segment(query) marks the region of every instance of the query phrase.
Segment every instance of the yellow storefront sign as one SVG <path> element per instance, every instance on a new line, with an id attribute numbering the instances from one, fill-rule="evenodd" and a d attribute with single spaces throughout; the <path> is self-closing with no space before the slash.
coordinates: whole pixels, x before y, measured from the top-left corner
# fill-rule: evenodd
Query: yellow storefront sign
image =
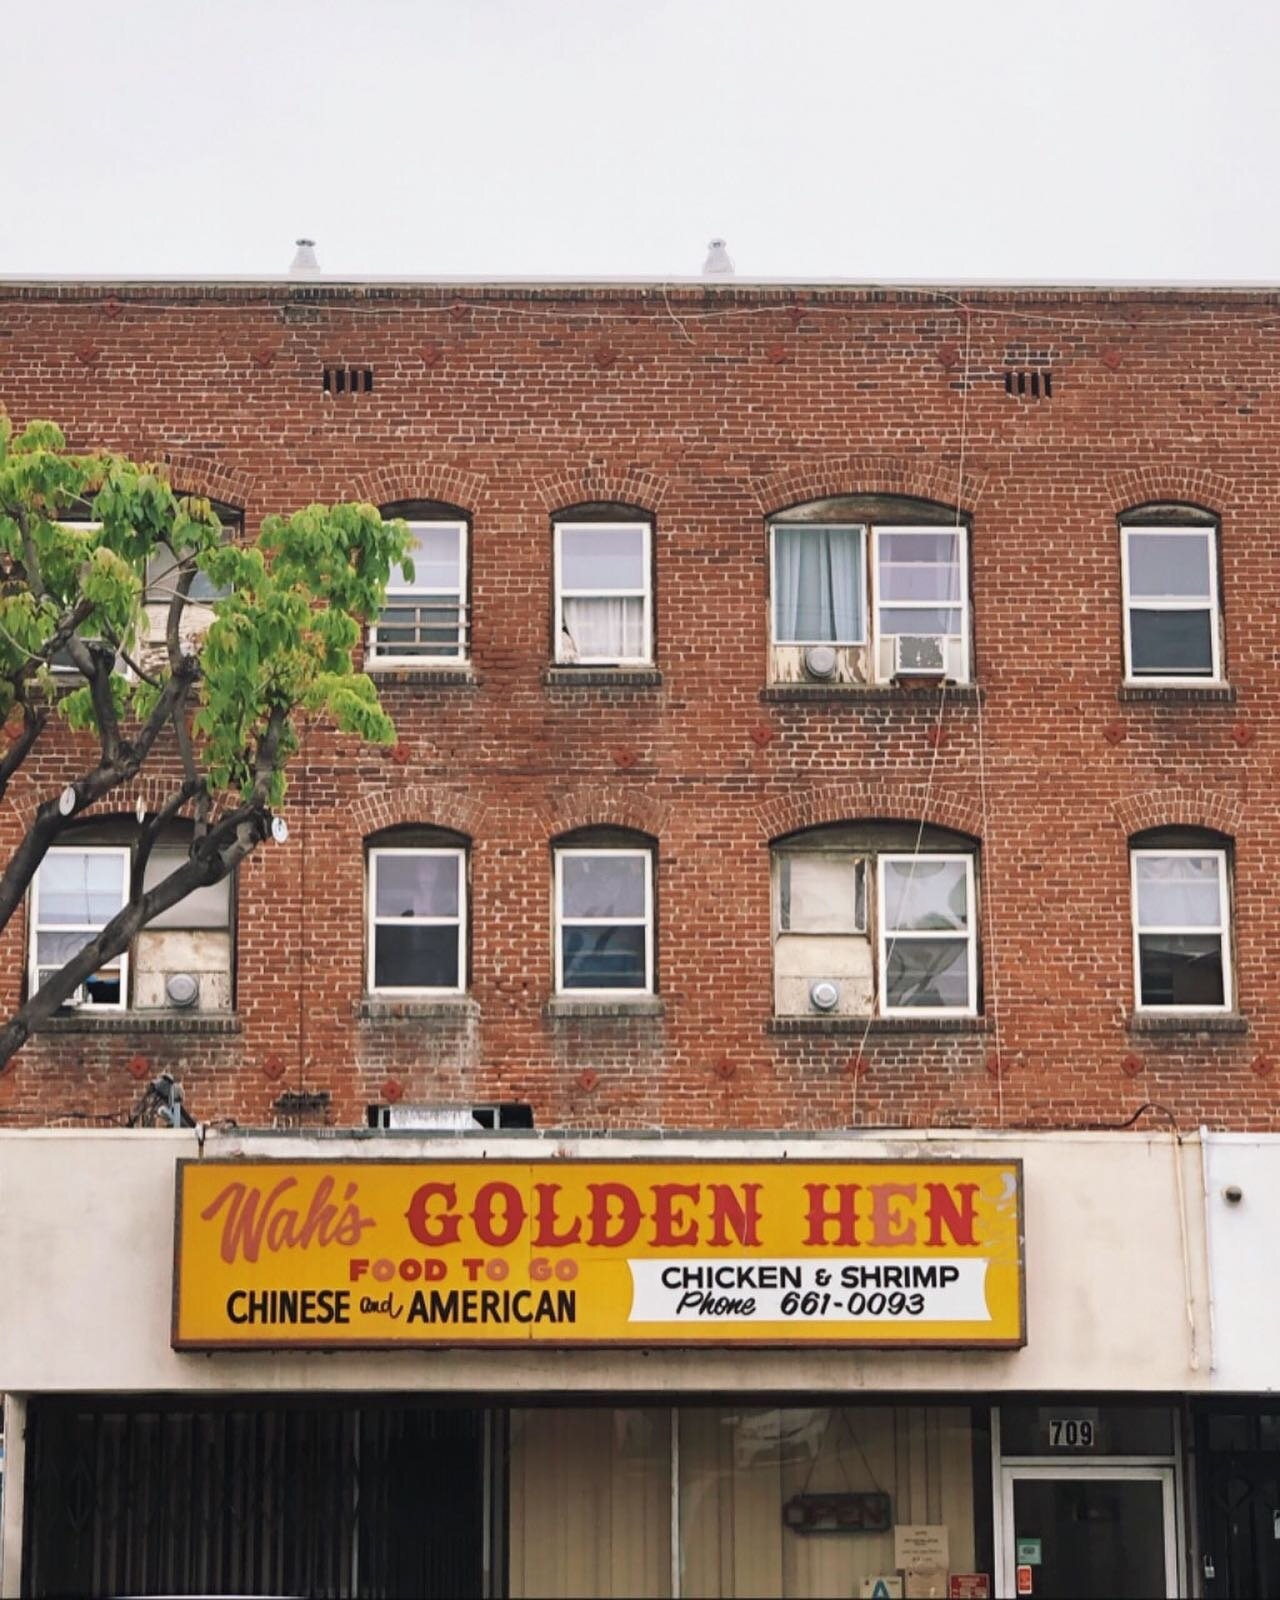
<path id="1" fill-rule="evenodd" d="M 524 1344 L 751 1344 L 1013 1346 L 1025 1343 L 1020 1162 L 614 1161 L 463 1162 L 354 1160 L 285 1162 L 179 1161 L 173 1335 L 175 1348 L 307 1348 Z"/>

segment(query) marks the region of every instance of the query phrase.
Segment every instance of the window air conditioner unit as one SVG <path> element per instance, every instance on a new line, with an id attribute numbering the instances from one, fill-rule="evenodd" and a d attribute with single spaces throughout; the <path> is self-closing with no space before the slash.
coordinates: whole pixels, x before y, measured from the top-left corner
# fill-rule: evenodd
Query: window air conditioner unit
<path id="1" fill-rule="evenodd" d="M 894 642 L 894 674 L 899 677 L 944 677 L 946 669 L 946 639 L 939 635 L 896 635 Z"/>

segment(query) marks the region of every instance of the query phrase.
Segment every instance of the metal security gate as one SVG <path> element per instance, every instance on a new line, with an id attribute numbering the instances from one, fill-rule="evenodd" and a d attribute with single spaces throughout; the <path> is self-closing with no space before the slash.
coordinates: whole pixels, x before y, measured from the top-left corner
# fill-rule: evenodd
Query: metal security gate
<path id="1" fill-rule="evenodd" d="M 485 1415 L 478 1411 L 429 1409 L 413 1398 L 393 1404 L 272 1404 L 106 1401 L 96 1398 L 33 1400 L 28 1414 L 24 1593 L 32 1597 L 170 1594 L 291 1595 L 380 1600 L 401 1596 L 482 1596 L 485 1585 Z"/>

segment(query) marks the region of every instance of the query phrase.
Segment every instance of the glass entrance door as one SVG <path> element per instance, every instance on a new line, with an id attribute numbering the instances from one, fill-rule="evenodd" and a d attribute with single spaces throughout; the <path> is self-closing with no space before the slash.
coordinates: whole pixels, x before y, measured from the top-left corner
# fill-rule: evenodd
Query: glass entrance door
<path id="1" fill-rule="evenodd" d="M 1006 1585 L 1002 1592 L 1030 1594 L 1038 1600 L 1164 1600 L 1177 1594 L 1173 1475 L 1171 1467 L 1080 1466 L 1008 1467 L 1003 1473 Z"/>

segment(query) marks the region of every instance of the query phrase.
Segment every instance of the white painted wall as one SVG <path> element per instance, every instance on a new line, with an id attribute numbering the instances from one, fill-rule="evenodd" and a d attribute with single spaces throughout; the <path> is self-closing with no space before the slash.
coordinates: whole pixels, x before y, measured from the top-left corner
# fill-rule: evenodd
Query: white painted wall
<path id="1" fill-rule="evenodd" d="M 1213 1385 L 1217 1390 L 1259 1393 L 1280 1390 L 1280 1192 L 1280 1136 L 1204 1133 L 1204 1193 L 1215 1333 Z M 1233 1185 L 1242 1190 L 1241 1200 L 1232 1204 L 1223 1193 Z"/>
<path id="2" fill-rule="evenodd" d="M 380 1155 L 554 1160 L 557 1155 L 662 1158 L 1023 1157 L 1026 1182 L 1028 1345 L 1019 1351 L 522 1351 L 177 1354 L 169 1348 L 175 1158 L 200 1154 L 195 1133 L 113 1130 L 0 1132 L 0 1391 L 292 1391 L 425 1389 L 438 1391 L 672 1393 L 712 1390 L 948 1392 L 973 1390 L 1188 1391 L 1210 1381 L 1200 1150 L 1194 1139 L 1181 1148 L 1194 1338 L 1190 1324 L 1173 1141 L 1167 1133 L 943 1133 L 836 1138 L 543 1140 L 526 1137 L 392 1135 L 317 1139 L 291 1135 L 209 1134 L 204 1156 L 352 1157 Z M 1274 1259 L 1274 1238 L 1259 1259 Z M 1262 1199 L 1249 1215 L 1261 1223 Z M 1268 1290 L 1280 1310 L 1280 1287 Z"/>

